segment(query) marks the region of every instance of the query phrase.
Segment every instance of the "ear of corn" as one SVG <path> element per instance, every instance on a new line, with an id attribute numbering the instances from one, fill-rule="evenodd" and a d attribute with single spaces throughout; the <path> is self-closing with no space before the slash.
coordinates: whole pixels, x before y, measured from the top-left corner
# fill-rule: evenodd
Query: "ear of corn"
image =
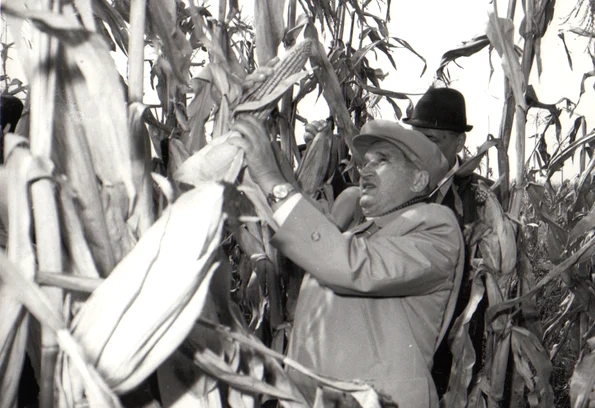
<path id="1" fill-rule="evenodd" d="M 478 184 L 478 191 L 485 200 L 483 211 L 482 221 L 492 229 L 491 233 L 481 239 L 480 243 L 480 247 L 484 260 L 492 270 L 506 276 L 510 275 L 513 271 L 517 262 L 516 237 L 515 231 L 512 222 L 506 215 L 502 209 L 495 195 L 487 185 L 480 180 Z"/>
<path id="2" fill-rule="evenodd" d="M 310 195 L 314 194 L 325 180 L 330 161 L 332 138 L 332 133 L 328 127 L 322 131 L 318 132 L 306 150 L 305 156 L 300 165 L 297 171 L 297 179 L 300 186 L 304 192 Z"/>
<path id="3" fill-rule="evenodd" d="M 224 219 L 222 208 L 224 186 L 213 183 L 205 183 L 182 195 L 142 237 L 134 248 L 119 264 L 99 288 L 95 290 L 75 318 L 71 326 L 73 336 L 85 350 L 87 358 L 103 376 L 110 388 L 119 393 L 125 392 L 135 387 L 160 365 L 185 338 L 203 307 L 208 291 L 209 282 L 218 265 L 216 258 Z M 69 372 L 62 372 L 62 383 L 68 383 Z M 69 363 L 63 365 L 68 371 Z"/>
<path id="4" fill-rule="evenodd" d="M 258 84 L 241 98 L 241 103 L 252 102 L 261 100 L 267 95 L 273 92 L 277 85 L 288 77 L 301 71 L 310 55 L 312 43 L 310 39 L 305 39 L 294 46 L 288 51 L 284 58 L 279 61 L 274 67 L 274 73 L 261 83 Z"/>

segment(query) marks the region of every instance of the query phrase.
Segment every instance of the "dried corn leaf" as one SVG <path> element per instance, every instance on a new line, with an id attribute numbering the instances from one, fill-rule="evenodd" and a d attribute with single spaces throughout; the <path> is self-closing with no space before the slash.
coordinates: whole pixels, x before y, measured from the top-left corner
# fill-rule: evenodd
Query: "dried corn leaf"
<path id="1" fill-rule="evenodd" d="M 479 35 L 468 41 L 464 42 L 458 47 L 448 51 L 442 55 L 441 61 L 436 73 L 436 77 L 439 78 L 445 79 L 447 78 L 444 72 L 447 65 L 451 62 L 461 57 L 467 57 L 473 55 L 486 47 L 490 43 L 486 35 Z"/>
<path id="2" fill-rule="evenodd" d="M 129 133 L 131 140 L 131 157 L 132 175 L 135 189 L 137 195 L 133 210 L 128 222 L 136 233 L 135 236 L 141 236 L 154 223 L 153 194 L 151 171 L 151 140 L 143 119 L 143 115 L 147 107 L 140 102 L 134 102 L 128 106 L 128 115 Z"/>
<path id="3" fill-rule="evenodd" d="M 128 54 L 129 32 L 126 22 L 120 13 L 105 0 L 93 0 L 92 5 L 94 15 L 98 17 L 103 23 L 108 25 L 114 40 L 120 49 L 124 54 Z"/>
<path id="4" fill-rule="evenodd" d="M 197 152 L 207 144 L 205 133 L 205 125 L 210 115 L 214 104 L 214 100 L 212 96 L 212 77 L 210 69 L 210 64 L 201 71 L 199 76 L 193 79 L 195 94 L 187 109 L 189 119 L 190 131 L 186 139 L 183 135 L 183 140 L 186 150 L 191 154 Z"/>
<path id="5" fill-rule="evenodd" d="M 514 43 L 514 24 L 511 19 L 497 17 L 492 11 L 489 15 L 489 20 L 486 32 L 488 38 L 502 59 L 502 65 L 504 72 L 510 83 L 514 96 L 516 105 L 526 111 L 527 109 L 525 98 L 526 85 L 520 62 L 515 50 Z"/>
<path id="6" fill-rule="evenodd" d="M 492 393 L 490 394 L 495 398 L 496 402 L 502 400 L 504 393 L 507 376 L 510 348 L 510 333 L 502 338 L 497 338 L 495 351 L 491 357 L 492 358 L 489 376 Z"/>
<path id="7" fill-rule="evenodd" d="M 453 357 L 453 363 L 450 374 L 447 393 L 443 396 L 443 406 L 455 408 L 466 408 L 468 399 L 468 390 L 476 360 L 475 351 L 468 330 L 471 319 L 476 310 L 479 303 L 483 298 L 485 288 L 480 278 L 475 278 L 472 283 L 471 291 L 468 304 L 462 313 L 456 320 L 449 334 L 449 341 L 450 347 Z"/>
<path id="8" fill-rule="evenodd" d="M 549 381 L 553 368 L 547 352 L 537 337 L 529 331 L 520 327 L 515 327 L 512 329 L 511 342 L 511 349 L 513 353 L 515 365 L 525 382 L 525 386 L 528 391 L 527 398 L 531 407 L 539 407 L 554 406 L 554 401 L 553 391 L 549 383 Z"/>
<path id="9" fill-rule="evenodd" d="M 570 390 L 571 404 L 572 408 L 588 408 L 590 400 L 592 403 L 592 396 L 595 385 L 595 352 L 591 352 L 590 354 L 584 355 L 575 368 L 570 383 Z"/>
<path id="10" fill-rule="evenodd" d="M 572 157 L 577 150 L 587 144 L 591 144 L 595 139 L 595 132 L 590 132 L 588 135 L 575 141 L 555 155 L 551 159 L 549 163 L 547 174 L 548 178 L 552 176 L 555 172 L 561 169 L 566 161 Z"/>
<path id="11" fill-rule="evenodd" d="M 519 303 L 525 299 L 535 295 L 538 291 L 577 264 L 591 258 L 595 253 L 595 239 L 590 239 L 574 253 L 550 270 L 547 275 L 540 280 L 532 289 L 521 296 L 491 305 L 486 312 L 486 321 L 490 321 L 497 315 L 503 311 Z"/>
<path id="12" fill-rule="evenodd" d="M 180 84 L 186 84 L 188 80 L 190 63 L 192 48 L 185 35 L 180 28 L 176 20 L 176 12 L 175 3 L 161 0 L 148 0 L 147 4 L 148 8 L 147 16 L 150 22 L 150 27 L 154 34 L 158 36 L 162 44 L 161 50 L 165 54 L 174 75 L 173 79 L 177 80 Z M 167 7 L 174 4 L 173 10 Z"/>
<path id="13" fill-rule="evenodd" d="M 8 9 L 9 14 L 18 18 L 27 19 L 42 31 L 59 39 L 65 47 L 64 61 L 70 72 L 64 72 L 62 77 L 82 81 L 85 85 L 73 86 L 77 103 L 85 120 L 86 135 L 91 149 L 95 170 L 99 178 L 105 183 L 112 184 L 121 182 L 125 185 L 131 204 L 135 194 L 131 174 L 129 141 L 127 135 L 127 122 L 124 95 L 119 76 L 112 58 L 106 45 L 98 34 L 84 30 L 74 15 L 68 16 L 56 13 L 33 11 L 22 12 L 12 9 Z M 8 11 L 5 6 L 3 12 Z M 102 115 L 95 114 L 102 111 Z"/>
<path id="14" fill-rule="evenodd" d="M 60 180 L 59 197 L 63 236 L 64 241 L 71 264 L 71 271 L 74 275 L 91 278 L 99 278 L 100 276 L 93 259 L 93 256 L 85 238 L 84 229 L 75 205 L 74 197 L 74 193 L 68 184 L 65 179 Z"/>
<path id="15" fill-rule="evenodd" d="M 358 132 L 345 105 L 344 96 L 334 68 L 327 58 L 323 45 L 319 41 L 317 31 L 313 24 L 309 24 L 306 28 L 304 36 L 312 41 L 312 55 L 310 58 L 310 62 L 313 68 L 319 68 L 314 70 L 324 96 L 336 121 L 338 129 L 338 133 L 342 136 L 352 152 L 356 151 L 352 147 L 352 139 Z"/>
<path id="16" fill-rule="evenodd" d="M 105 217 L 105 212 L 96 180 L 96 175 L 90 146 L 86 137 L 80 137 L 86 133 L 85 122 L 74 95 L 74 88 L 80 86 L 77 80 L 81 81 L 80 76 L 71 78 L 67 84 L 62 77 L 58 78 L 58 86 L 63 90 L 56 95 L 56 119 L 54 123 L 55 147 L 53 157 L 58 173 L 66 176 L 76 204 L 78 214 L 83 225 L 84 234 L 92 254 L 96 266 L 101 276 L 106 277 L 117 263 L 116 250 L 112 243 Z"/>
<path id="17" fill-rule="evenodd" d="M 255 40 L 258 45 L 256 48 L 256 58 L 259 65 L 263 66 L 276 56 L 278 47 L 283 38 L 285 26 L 283 19 L 283 15 L 285 0 L 257 0 L 254 2 L 255 30 Z"/>
<path id="18" fill-rule="evenodd" d="M 116 392 L 124 392 L 131 389 L 145 379 L 186 337 L 203 306 L 208 292 L 208 284 L 218 265 L 216 258 L 223 223 L 222 204 L 224 187 L 214 183 L 205 183 L 182 195 L 143 236 L 131 252 L 119 263 L 111 274 L 89 299 L 76 317 L 72 324 L 73 335 L 86 350 L 86 355 Z"/>

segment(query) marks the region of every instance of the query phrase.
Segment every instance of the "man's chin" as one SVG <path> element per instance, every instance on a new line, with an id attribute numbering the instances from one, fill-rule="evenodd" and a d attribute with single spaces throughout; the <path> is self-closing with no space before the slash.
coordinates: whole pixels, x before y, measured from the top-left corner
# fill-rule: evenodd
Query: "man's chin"
<path id="1" fill-rule="evenodd" d="M 367 217 L 373 216 L 374 213 L 376 213 L 375 208 L 373 201 L 373 198 L 369 196 L 363 195 L 360 200 L 360 206 L 362 210 L 363 215 Z"/>

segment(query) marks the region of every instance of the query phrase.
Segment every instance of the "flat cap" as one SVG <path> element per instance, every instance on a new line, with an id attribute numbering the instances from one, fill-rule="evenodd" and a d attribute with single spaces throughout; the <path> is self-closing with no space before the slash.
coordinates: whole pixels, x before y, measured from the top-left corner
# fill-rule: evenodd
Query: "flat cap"
<path id="1" fill-rule="evenodd" d="M 429 186 L 432 190 L 444 176 L 447 172 L 449 167 L 446 159 L 436 144 L 431 141 L 424 135 L 420 132 L 404 128 L 396 122 L 385 120 L 372 120 L 363 125 L 359 134 L 354 137 L 352 145 L 362 159 L 372 144 L 382 141 L 389 142 L 397 147 L 415 164 L 418 169 L 427 171 L 429 174 Z"/>

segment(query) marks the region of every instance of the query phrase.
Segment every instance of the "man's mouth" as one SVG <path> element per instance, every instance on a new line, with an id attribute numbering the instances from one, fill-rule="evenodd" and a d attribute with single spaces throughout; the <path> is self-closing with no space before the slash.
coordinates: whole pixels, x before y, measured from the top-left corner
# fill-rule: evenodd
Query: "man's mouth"
<path id="1" fill-rule="evenodd" d="M 371 190 L 372 189 L 376 188 L 376 186 L 373 182 L 369 181 L 365 180 L 367 181 L 362 181 L 360 186 L 361 190 L 361 193 L 365 193 Z"/>

